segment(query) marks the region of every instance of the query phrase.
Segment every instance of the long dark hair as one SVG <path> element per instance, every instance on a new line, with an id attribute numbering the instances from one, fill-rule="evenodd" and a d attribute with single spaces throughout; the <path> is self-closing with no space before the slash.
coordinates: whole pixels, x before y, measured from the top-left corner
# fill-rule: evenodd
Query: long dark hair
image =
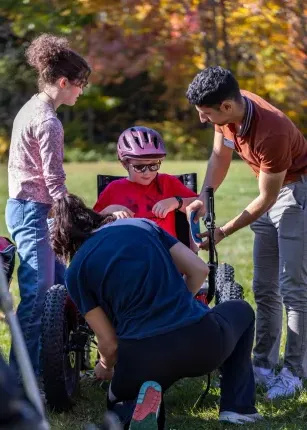
<path id="1" fill-rule="evenodd" d="M 68 40 L 63 37 L 59 37 L 45 33 L 34 39 L 26 51 L 26 57 L 29 64 L 37 70 L 38 74 L 38 85 L 40 90 L 42 91 L 46 84 L 54 84 L 60 77 L 64 76 L 73 84 L 78 85 L 76 86 L 86 85 L 91 71 L 90 67 L 83 57 L 70 48 Z"/>
<path id="2" fill-rule="evenodd" d="M 55 202 L 52 208 L 52 213 L 54 220 L 51 236 L 51 246 L 60 260 L 68 263 L 84 241 L 90 237 L 92 231 L 108 223 L 115 221 L 116 217 L 112 214 L 102 215 L 95 212 L 86 206 L 82 199 L 75 195 L 71 194 L 68 194 Z"/>

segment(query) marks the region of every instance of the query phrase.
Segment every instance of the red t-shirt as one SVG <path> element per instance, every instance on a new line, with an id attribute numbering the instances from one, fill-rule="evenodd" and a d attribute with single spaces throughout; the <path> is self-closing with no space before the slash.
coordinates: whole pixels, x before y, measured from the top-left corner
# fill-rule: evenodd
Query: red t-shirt
<path id="1" fill-rule="evenodd" d="M 112 181 L 99 196 L 98 200 L 94 206 L 94 211 L 99 212 L 106 208 L 107 206 L 115 204 L 122 205 L 134 212 L 136 218 L 145 218 L 150 219 L 158 224 L 162 228 L 170 234 L 176 237 L 175 224 L 175 212 L 171 210 L 165 218 L 156 218 L 152 212 L 152 208 L 159 201 L 172 197 L 177 196 L 184 198 L 197 196 L 194 192 L 181 183 L 179 179 L 173 176 L 165 174 L 158 174 L 154 180 L 148 185 L 143 185 L 130 181 L 126 178 Z"/>

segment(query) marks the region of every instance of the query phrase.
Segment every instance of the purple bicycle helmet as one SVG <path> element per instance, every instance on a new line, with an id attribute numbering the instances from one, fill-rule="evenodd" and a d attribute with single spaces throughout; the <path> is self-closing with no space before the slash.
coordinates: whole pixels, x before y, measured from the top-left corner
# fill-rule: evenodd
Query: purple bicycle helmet
<path id="1" fill-rule="evenodd" d="M 156 158 L 158 159 L 166 157 L 166 150 L 164 142 L 162 138 L 158 132 L 152 129 L 145 127 L 137 126 L 126 129 L 120 136 L 117 145 L 118 158 L 121 160 L 128 158 Z"/>

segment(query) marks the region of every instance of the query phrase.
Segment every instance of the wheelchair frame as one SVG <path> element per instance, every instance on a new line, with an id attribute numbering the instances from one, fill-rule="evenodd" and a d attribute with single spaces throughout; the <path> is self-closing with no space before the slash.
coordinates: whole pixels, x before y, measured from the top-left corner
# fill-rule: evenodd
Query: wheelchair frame
<path id="1" fill-rule="evenodd" d="M 90 345 L 94 341 L 94 334 L 76 308 L 63 285 L 55 285 L 47 293 L 42 320 L 42 344 L 41 353 L 42 371 L 47 402 L 52 409 L 60 412 L 70 409 L 73 404 L 75 395 L 78 391 L 80 375 L 80 370 L 86 370 Z M 215 297 L 217 303 L 236 298 L 243 298 L 243 288 L 234 281 L 234 271 L 232 267 L 226 264 L 218 266 L 218 257 L 214 243 L 215 218 L 213 189 L 209 187 L 206 191 L 207 214 L 204 218 L 205 225 L 209 233 L 209 260 L 210 272 L 208 282 L 209 286 L 207 296 L 209 302 Z M 190 233 L 188 221 L 184 213 L 177 211 L 176 216 L 176 230 L 178 238 L 189 247 L 190 241 Z M 197 193 L 197 176 L 195 172 L 182 175 L 178 175 L 179 180 L 192 190 Z M 106 175 L 97 175 L 97 187 L 98 195 L 111 182 L 122 177 Z M 201 404 L 210 386 L 209 376 L 207 388 L 196 403 Z"/>

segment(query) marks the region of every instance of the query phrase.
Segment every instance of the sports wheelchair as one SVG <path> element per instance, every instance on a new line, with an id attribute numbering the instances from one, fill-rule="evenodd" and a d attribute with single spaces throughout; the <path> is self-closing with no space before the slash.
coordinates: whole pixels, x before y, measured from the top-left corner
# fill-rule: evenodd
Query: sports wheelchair
<path id="1" fill-rule="evenodd" d="M 96 344 L 94 334 L 76 308 L 63 285 L 56 285 L 51 287 L 47 293 L 43 312 L 42 321 L 41 362 L 46 399 L 51 409 L 61 412 L 70 408 L 78 391 L 81 371 L 91 369 L 90 359 L 91 351 Z M 205 295 L 208 303 L 215 297 L 216 304 L 229 300 L 243 298 L 243 288 L 234 281 L 234 268 L 227 264 L 218 264 L 216 251 L 213 238 L 215 223 L 213 190 L 209 189 L 207 205 L 208 211 L 205 221 L 205 225 L 210 233 L 209 242 L 209 259 L 210 273 L 207 286 L 198 295 Z M 175 220 L 177 237 L 183 244 L 190 246 L 191 235 L 188 221 L 185 214 L 181 212 L 176 212 Z M 177 175 L 180 181 L 193 191 L 197 193 L 197 177 L 196 173 Z M 98 195 L 104 190 L 109 183 L 122 177 L 117 176 L 97 175 L 97 187 Z"/>

